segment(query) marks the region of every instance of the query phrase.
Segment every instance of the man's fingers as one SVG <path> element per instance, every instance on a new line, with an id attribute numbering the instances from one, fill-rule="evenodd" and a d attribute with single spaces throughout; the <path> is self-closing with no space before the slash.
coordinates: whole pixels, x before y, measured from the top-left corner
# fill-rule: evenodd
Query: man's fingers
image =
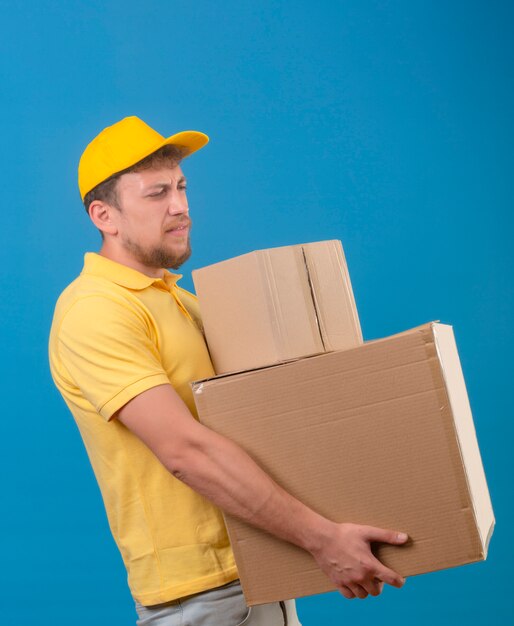
<path id="1" fill-rule="evenodd" d="M 353 592 L 354 595 L 360 599 L 366 599 L 368 595 L 368 591 L 361 586 L 357 584 L 352 584 L 354 585 L 348 585 L 349 589 Z"/>
<path id="2" fill-rule="evenodd" d="M 364 599 L 368 597 L 368 595 L 377 596 L 382 592 L 384 583 L 377 578 L 359 584 L 355 583 L 340 586 L 340 592 L 348 599 L 352 599 L 356 597 L 360 599 Z"/>
<path id="3" fill-rule="evenodd" d="M 372 580 L 363 585 L 367 592 L 374 597 L 379 596 L 383 589 L 383 582 L 376 578 Z"/>
<path id="4" fill-rule="evenodd" d="M 354 593 L 350 590 L 347 586 L 341 585 L 339 591 L 340 589 L 340 592 L 345 598 L 350 599 L 354 599 L 355 597 Z"/>
<path id="5" fill-rule="evenodd" d="M 385 566 L 377 559 L 375 559 L 376 571 L 376 578 L 390 585 L 395 587 L 400 588 L 404 585 L 405 579 L 400 575 L 396 572 Z"/>
<path id="6" fill-rule="evenodd" d="M 364 526 L 364 533 L 367 540 L 373 542 L 379 542 L 399 545 L 404 543 L 408 540 L 408 536 L 406 533 L 385 529 L 369 526 Z"/>

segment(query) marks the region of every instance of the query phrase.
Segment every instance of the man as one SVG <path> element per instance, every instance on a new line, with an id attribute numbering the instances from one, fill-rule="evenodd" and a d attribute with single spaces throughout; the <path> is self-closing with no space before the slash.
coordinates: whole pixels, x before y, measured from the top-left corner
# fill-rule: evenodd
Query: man
<path id="1" fill-rule="evenodd" d="M 181 160 L 207 143 L 207 136 L 190 130 L 165 138 L 135 117 L 128 117 L 102 131 L 85 149 L 79 165 L 79 187 L 88 215 L 103 237 L 100 253 L 86 253 L 82 274 L 63 291 L 56 305 L 49 346 L 52 375 L 78 425 L 103 496 L 110 527 L 127 569 L 129 586 L 134 597 L 140 625 L 189 624 L 208 626 L 298 624 L 293 601 L 247 609 L 237 579 L 237 570 L 219 508 L 309 551 L 319 566 L 347 599 L 379 595 L 384 582 L 401 588 L 403 579 L 374 558 L 369 542 L 403 543 L 408 538 L 401 533 L 348 523 L 334 523 L 306 507 L 274 483 L 237 445 L 198 423 L 189 382 L 214 375 L 203 337 L 196 297 L 177 285 L 178 276 L 165 268 L 177 269 L 190 256 L 190 219 Z"/>

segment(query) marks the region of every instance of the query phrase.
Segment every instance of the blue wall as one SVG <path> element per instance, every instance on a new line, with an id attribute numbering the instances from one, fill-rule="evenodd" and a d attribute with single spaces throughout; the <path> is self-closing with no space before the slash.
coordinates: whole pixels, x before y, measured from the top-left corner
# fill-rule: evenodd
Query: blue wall
<path id="1" fill-rule="evenodd" d="M 512 2 L 411 1 L 209 2 L 76 0 L 17 3 L 1 0 L 0 42 L 2 213 L 2 383 L 1 458 L 5 497 L 0 520 L 2 539 L 2 624 L 17 626 L 122 625 L 136 621 L 121 561 L 108 531 L 100 496 L 77 430 L 48 374 L 46 344 L 54 303 L 61 290 L 80 272 L 84 251 L 99 249 L 99 238 L 81 206 L 76 184 L 76 165 L 82 149 L 101 128 L 127 115 L 137 114 L 165 135 L 192 127 L 212 136 L 208 147 L 184 163 L 194 223 L 194 255 L 184 268 L 183 286 L 191 287 L 191 269 L 254 249 L 333 238 L 343 240 L 365 338 L 385 336 L 436 318 L 454 325 L 497 522 L 487 562 L 409 579 L 402 590 L 386 589 L 382 597 L 350 602 L 335 593 L 301 600 L 298 609 L 304 625 L 416 624 L 512 623 L 512 544 L 505 524 L 512 516 L 512 331 L 512 258 L 514 57 Z"/>

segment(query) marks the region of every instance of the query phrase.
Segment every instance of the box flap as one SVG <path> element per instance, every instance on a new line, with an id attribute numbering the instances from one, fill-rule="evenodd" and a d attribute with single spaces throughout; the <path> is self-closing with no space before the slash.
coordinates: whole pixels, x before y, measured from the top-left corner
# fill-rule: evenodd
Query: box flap
<path id="1" fill-rule="evenodd" d="M 337 240 L 329 241 L 306 244 L 302 246 L 314 303 L 318 321 L 320 334 L 326 351 L 349 349 L 363 343 L 363 339 L 349 274 L 341 242 Z"/>
<path id="2" fill-rule="evenodd" d="M 433 323 L 433 330 L 435 342 L 452 411 L 459 449 L 470 493 L 474 513 L 482 544 L 484 560 L 487 555 L 488 545 L 494 528 L 495 520 L 477 439 L 464 379 L 452 327 L 449 325 Z"/>
<path id="3" fill-rule="evenodd" d="M 272 333 L 276 356 L 275 361 L 281 362 L 305 356 L 324 352 L 324 347 L 319 331 L 316 314 L 301 246 L 287 246 L 258 251 L 255 254 L 259 262 L 264 302 L 267 306 L 267 321 Z M 253 310 L 245 314 L 251 314 L 252 319 L 256 316 Z"/>

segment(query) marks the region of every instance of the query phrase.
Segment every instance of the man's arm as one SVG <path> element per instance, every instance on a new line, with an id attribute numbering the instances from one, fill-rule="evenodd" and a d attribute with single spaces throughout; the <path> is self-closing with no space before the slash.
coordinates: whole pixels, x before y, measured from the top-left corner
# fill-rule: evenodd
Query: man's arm
<path id="1" fill-rule="evenodd" d="M 187 407 L 171 385 L 160 385 L 141 393 L 121 408 L 114 416 L 144 442 L 173 475 L 225 511 L 269 532 L 310 552 L 322 570 L 346 598 L 376 596 L 381 592 L 383 582 L 400 588 L 404 582 L 403 578 L 375 558 L 370 549 L 370 542 L 385 542 L 399 545 L 407 541 L 407 536 L 393 531 L 346 523 L 335 523 L 318 514 L 290 495 L 272 480 L 237 444 L 207 428 L 194 419 Z"/>

